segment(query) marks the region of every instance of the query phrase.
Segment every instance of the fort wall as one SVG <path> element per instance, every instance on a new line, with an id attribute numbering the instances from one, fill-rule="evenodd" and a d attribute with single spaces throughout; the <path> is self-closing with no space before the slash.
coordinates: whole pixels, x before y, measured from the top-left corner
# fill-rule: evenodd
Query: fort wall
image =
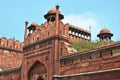
<path id="1" fill-rule="evenodd" d="M 120 79 L 119 78 L 118 74 L 120 74 L 120 43 L 117 43 L 117 44 L 106 46 L 98 48 L 91 50 L 80 52 L 77 53 L 72 55 L 66 56 L 65 55 L 62 59 L 61 57 L 61 66 L 60 68 L 61 72 L 61 76 L 65 78 L 70 78 L 65 80 L 69 80 L 90 80 L 88 79 L 93 80 L 109 80 L 107 77 L 108 76 L 110 76 L 110 80 L 111 80 L 114 78 L 116 79 Z M 104 77 L 104 79 L 100 78 L 103 77 Z M 111 76 L 109 75 L 113 75 Z"/>

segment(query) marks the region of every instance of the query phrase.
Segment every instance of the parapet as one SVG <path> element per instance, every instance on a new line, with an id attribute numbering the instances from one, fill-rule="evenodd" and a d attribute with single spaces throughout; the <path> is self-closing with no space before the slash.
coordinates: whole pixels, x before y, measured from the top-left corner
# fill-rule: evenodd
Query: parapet
<path id="1" fill-rule="evenodd" d="M 22 50 L 24 43 L 19 41 L 20 40 L 8 39 L 6 37 L 2 37 L 1 39 L 0 37 L 0 46 L 3 47 L 10 48 L 11 49 Z"/>

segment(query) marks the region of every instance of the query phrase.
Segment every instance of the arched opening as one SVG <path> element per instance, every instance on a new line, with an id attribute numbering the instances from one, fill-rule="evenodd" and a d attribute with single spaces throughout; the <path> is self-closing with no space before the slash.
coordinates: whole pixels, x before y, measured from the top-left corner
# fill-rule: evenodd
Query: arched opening
<path id="1" fill-rule="evenodd" d="M 52 22 L 55 21 L 55 17 L 52 17 L 51 20 Z"/>
<path id="2" fill-rule="evenodd" d="M 42 63 L 38 61 L 36 61 L 33 65 L 28 72 L 28 80 L 45 80 L 46 77 L 45 76 L 47 75 L 47 71 L 45 65 Z"/>

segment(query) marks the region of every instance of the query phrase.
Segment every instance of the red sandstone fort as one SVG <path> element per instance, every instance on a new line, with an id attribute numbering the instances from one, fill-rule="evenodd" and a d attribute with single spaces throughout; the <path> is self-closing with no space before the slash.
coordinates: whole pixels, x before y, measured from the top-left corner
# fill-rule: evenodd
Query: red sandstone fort
<path id="1" fill-rule="evenodd" d="M 0 38 L 0 80 L 120 80 L 120 42 L 113 42 L 113 43 L 98 47 L 81 51 L 76 51 L 71 45 L 75 42 L 83 41 L 88 42 L 92 41 L 91 40 L 91 33 L 88 31 L 70 24 L 69 23 L 65 24 L 61 21 L 64 17 L 59 10 L 59 6 L 57 5 L 56 7 L 49 10 L 44 16 L 46 20 L 46 22 L 41 25 L 39 25 L 35 22 L 29 25 L 29 23 L 25 22 L 24 42 L 19 42 L 18 40 L 8 39 L 4 37 Z M 107 28 L 105 28 L 101 30 L 97 36 L 100 40 L 100 42 L 110 42 L 113 35 Z"/>

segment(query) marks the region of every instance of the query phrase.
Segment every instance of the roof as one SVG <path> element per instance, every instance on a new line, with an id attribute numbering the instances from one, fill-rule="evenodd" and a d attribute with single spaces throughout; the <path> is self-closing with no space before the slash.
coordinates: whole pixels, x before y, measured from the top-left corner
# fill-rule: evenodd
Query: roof
<path id="1" fill-rule="evenodd" d="M 102 33 L 111 33 L 109 29 L 105 28 L 104 28 L 100 31 L 100 35 Z"/>
<path id="2" fill-rule="evenodd" d="M 47 19 L 47 17 L 51 15 L 55 15 L 57 11 L 57 8 L 60 6 L 56 6 L 56 7 L 50 9 L 47 13 L 47 14 L 44 15 L 45 19 Z M 60 19 L 63 19 L 64 17 L 59 10 L 58 8 L 58 12 Z"/>
<path id="3" fill-rule="evenodd" d="M 48 14 L 55 13 L 56 13 L 56 8 L 51 8 L 48 12 Z M 59 13 L 60 15 L 60 10 Z"/>
<path id="4" fill-rule="evenodd" d="M 104 29 L 103 27 L 102 31 L 101 29 L 98 35 L 96 36 L 99 37 L 102 35 L 106 35 L 113 36 L 113 35 L 110 31 L 110 30 L 105 27 Z"/>

